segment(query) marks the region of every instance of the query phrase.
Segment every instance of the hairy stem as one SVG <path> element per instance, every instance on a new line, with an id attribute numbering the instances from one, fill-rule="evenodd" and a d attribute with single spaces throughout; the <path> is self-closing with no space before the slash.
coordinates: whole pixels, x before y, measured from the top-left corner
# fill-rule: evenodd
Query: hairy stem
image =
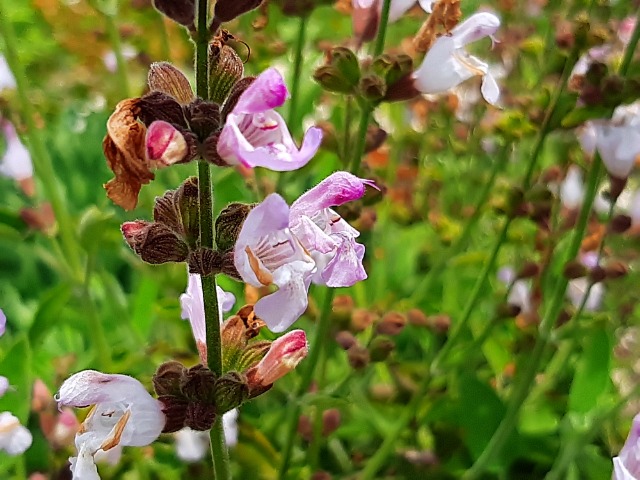
<path id="1" fill-rule="evenodd" d="M 202 285 L 206 328 L 207 360 L 209 369 L 219 377 L 222 372 L 222 352 L 219 317 L 219 308 L 216 287 L 216 280 L 214 275 L 202 276 Z M 211 35 L 208 23 L 208 0 L 197 0 L 196 9 L 197 30 L 195 40 L 196 48 L 195 52 L 196 92 L 197 96 L 203 99 L 208 100 L 208 76 L 209 72 L 208 43 Z M 209 164 L 202 159 L 198 163 L 199 193 L 200 244 L 204 248 L 213 248 L 215 244 L 213 225 L 213 191 Z M 231 479 L 228 452 L 225 442 L 221 416 L 219 416 L 210 432 L 211 452 L 214 468 L 214 480 L 226 480 Z"/>

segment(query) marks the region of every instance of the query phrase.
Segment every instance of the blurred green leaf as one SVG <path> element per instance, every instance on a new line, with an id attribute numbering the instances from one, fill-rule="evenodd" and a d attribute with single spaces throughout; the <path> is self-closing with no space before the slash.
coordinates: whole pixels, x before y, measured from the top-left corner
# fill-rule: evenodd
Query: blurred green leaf
<path id="1" fill-rule="evenodd" d="M 72 294 L 72 286 L 68 283 L 62 283 L 42 293 L 40 303 L 29 332 L 29 340 L 31 344 L 38 344 L 42 339 L 44 335 L 50 328 L 58 326 L 60 322 L 60 314 L 71 298 Z"/>
<path id="2" fill-rule="evenodd" d="M 610 383 L 609 374 L 612 346 L 608 333 L 603 328 L 592 332 L 586 339 L 583 352 L 579 359 L 569 396 L 569 410 L 578 413 L 587 413 L 598 405 L 599 398 L 607 389 Z"/>

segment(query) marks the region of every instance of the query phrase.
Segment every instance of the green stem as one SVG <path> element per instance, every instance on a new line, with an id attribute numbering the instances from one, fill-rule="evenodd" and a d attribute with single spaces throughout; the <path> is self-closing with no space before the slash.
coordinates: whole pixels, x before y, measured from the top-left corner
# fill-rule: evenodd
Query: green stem
<path id="1" fill-rule="evenodd" d="M 94 340 L 96 345 L 98 356 L 98 364 L 101 370 L 106 372 L 110 371 L 112 359 L 110 350 L 104 326 L 98 313 L 95 303 L 91 294 L 90 285 L 90 281 L 95 262 L 95 258 L 92 254 L 87 259 L 85 270 L 85 276 L 83 284 L 83 299 L 87 305 L 88 318 Z"/>
<path id="2" fill-rule="evenodd" d="M 511 435 L 516 424 L 520 410 L 528 395 L 549 340 L 551 331 L 556 322 L 562 307 L 568 280 L 564 276 L 554 288 L 554 293 L 547 311 L 540 324 L 538 335 L 531 354 L 527 356 L 527 360 L 522 373 L 508 403 L 506 413 L 500 424 L 482 453 L 471 468 L 463 476 L 463 480 L 470 480 L 478 478 L 494 461 L 499 454 Z M 598 186 L 602 170 L 602 162 L 597 154 L 588 178 L 587 191 L 580 214 L 564 263 L 573 259 L 578 253 Z"/>
<path id="3" fill-rule="evenodd" d="M 361 114 L 356 141 L 357 141 L 349 170 L 353 174 L 357 175 L 365 152 L 367 132 L 371 115 L 376 107 L 367 101 L 362 107 Z M 374 58 L 382 54 L 384 46 L 389 15 L 391 0 L 384 0 L 383 5 L 380 24 L 378 30 L 373 55 Z"/>
<path id="4" fill-rule="evenodd" d="M 294 66 L 291 79 L 291 96 L 289 102 L 288 123 L 290 128 L 294 131 L 294 125 L 297 125 L 297 107 L 299 99 L 299 94 L 300 80 L 302 68 L 304 47 L 306 42 L 306 35 L 309 15 L 304 15 L 300 17 L 298 28 L 298 35 L 296 41 L 294 59 Z"/>
<path id="5" fill-rule="evenodd" d="M 5 46 L 5 54 L 7 62 L 16 79 L 18 97 L 23 119 L 26 124 L 35 173 L 43 185 L 46 197 L 50 202 L 59 226 L 59 233 L 67 261 L 71 267 L 78 282 L 82 281 L 82 272 L 81 263 L 78 253 L 80 248 L 77 244 L 74 226 L 60 185 L 50 155 L 40 131 L 36 126 L 34 119 L 35 115 L 25 71 L 17 53 L 17 41 L 13 27 L 7 16 L 7 0 L 0 0 L 0 34 L 3 38 Z"/>
<path id="6" fill-rule="evenodd" d="M 207 356 L 207 363 L 210 370 L 218 377 L 222 374 L 222 350 L 219 317 L 219 308 L 216 287 L 216 280 L 214 275 L 202 276 L 202 284 L 206 330 Z M 196 5 L 197 30 L 195 40 L 196 95 L 204 100 L 208 100 L 208 74 L 209 70 L 208 45 L 211 33 L 208 23 L 208 0 L 197 0 Z M 214 248 L 215 240 L 213 225 L 213 194 L 210 165 L 201 159 L 198 163 L 199 195 L 200 244 L 204 248 Z M 219 417 L 210 431 L 211 454 L 213 460 L 214 474 L 213 478 L 217 480 L 229 480 L 231 477 L 229 459 L 223 431 L 222 418 Z"/>
<path id="7" fill-rule="evenodd" d="M 296 400 L 294 404 L 289 407 L 289 411 L 285 423 L 287 427 L 284 446 L 282 453 L 282 462 L 279 471 L 279 479 L 284 479 L 290 464 L 293 447 L 296 435 L 297 428 L 301 407 L 299 400 L 302 396 L 306 394 L 311 385 L 316 366 L 324 349 L 324 345 L 328 336 L 330 324 L 330 316 L 332 309 L 333 300 L 335 293 L 335 289 L 327 289 L 316 330 L 313 340 L 309 348 L 309 354 L 305 362 L 306 367 L 294 396 Z"/>
<path id="8" fill-rule="evenodd" d="M 463 314 L 454 331 L 432 362 L 429 374 L 424 377 L 419 388 L 404 413 L 396 423 L 393 430 L 384 440 L 382 445 L 369 460 L 360 480 L 372 479 L 378 470 L 383 466 L 386 459 L 396 445 L 400 435 L 404 431 L 415 414 L 422 398 L 428 390 L 433 374 L 437 371 L 439 366 L 454 345 L 456 341 L 464 331 L 489 275 L 493 269 L 494 263 L 507 235 L 509 227 L 513 219 L 509 217 L 505 222 L 490 255 L 489 259 L 474 286 L 470 297 L 465 307 Z M 550 120 L 557 104 L 560 94 L 566 85 L 572 67 L 577 55 L 574 51 L 565 65 L 561 81 L 550 103 L 540 130 L 535 142 L 523 182 L 523 190 L 528 189 L 531 183 L 532 175 L 545 139 L 550 130 Z"/>
<path id="9" fill-rule="evenodd" d="M 551 331 L 556 322 L 562 307 L 564 296 L 569 281 L 563 277 L 554 288 L 554 293 L 548 309 L 540 324 L 538 336 L 531 355 L 527 358 L 527 362 L 524 369 L 508 403 L 506 414 L 485 449 L 475 463 L 464 475 L 463 480 L 471 480 L 479 477 L 501 452 L 516 425 L 519 412 L 528 396 L 550 337 Z M 594 158 L 587 185 L 587 191 L 567 254 L 565 258 L 565 263 L 574 259 L 578 253 L 586 228 L 589 216 L 603 170 L 602 160 L 597 152 Z M 619 75 L 625 77 L 640 37 L 640 8 L 636 15 L 638 20 L 619 70 Z"/>
<path id="10" fill-rule="evenodd" d="M 418 305 L 430 291 L 431 285 L 452 258 L 456 255 L 465 247 L 474 227 L 480 218 L 484 207 L 494 186 L 498 174 L 502 169 L 508 159 L 508 155 L 507 151 L 511 144 L 506 144 L 501 151 L 498 159 L 494 164 L 490 176 L 479 195 L 475 205 L 473 214 L 466 223 L 462 233 L 450 247 L 444 252 L 438 256 L 435 264 L 422 280 L 415 290 L 410 300 L 411 304 Z"/>
<path id="11" fill-rule="evenodd" d="M 115 13 L 103 13 L 105 20 L 105 24 L 110 43 L 116 58 L 117 72 L 120 89 L 120 94 L 126 98 L 130 98 L 130 88 L 126 61 L 123 54 L 122 45 L 119 31 L 116 22 Z"/>

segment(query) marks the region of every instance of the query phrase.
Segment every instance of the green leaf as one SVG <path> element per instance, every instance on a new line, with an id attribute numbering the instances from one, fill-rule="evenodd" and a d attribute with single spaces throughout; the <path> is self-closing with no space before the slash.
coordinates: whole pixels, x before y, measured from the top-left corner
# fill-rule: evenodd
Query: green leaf
<path id="1" fill-rule="evenodd" d="M 9 411 L 19 418 L 22 423 L 26 423 L 29 413 L 31 401 L 30 399 L 31 391 L 30 359 L 31 359 L 28 340 L 25 336 L 21 336 L 11 348 L 6 353 L 0 364 L 0 375 L 5 376 L 9 381 L 11 388 L 0 399 L 0 411 Z"/>
<path id="2" fill-rule="evenodd" d="M 591 333 L 585 341 L 584 350 L 579 360 L 569 395 L 569 410 L 578 413 L 587 413 L 597 406 L 599 398 L 607 389 L 610 383 L 609 374 L 612 346 L 608 333 L 601 328 Z"/>
<path id="3" fill-rule="evenodd" d="M 40 303 L 29 332 L 29 340 L 31 344 L 38 344 L 49 329 L 58 325 L 60 321 L 60 314 L 71 298 L 72 292 L 72 288 L 70 284 L 66 283 L 62 283 L 42 294 Z"/>
<path id="4" fill-rule="evenodd" d="M 602 106 L 590 106 L 586 107 L 577 107 L 566 114 L 562 119 L 561 126 L 565 128 L 573 128 L 582 124 L 588 120 L 600 118 L 606 118 L 610 113 L 610 108 Z"/>
<path id="5" fill-rule="evenodd" d="M 138 286 L 133 301 L 132 325 L 134 330 L 139 334 L 142 339 L 147 339 L 153 322 L 154 314 L 153 306 L 158 298 L 159 288 L 158 283 L 153 279 L 143 275 Z"/>

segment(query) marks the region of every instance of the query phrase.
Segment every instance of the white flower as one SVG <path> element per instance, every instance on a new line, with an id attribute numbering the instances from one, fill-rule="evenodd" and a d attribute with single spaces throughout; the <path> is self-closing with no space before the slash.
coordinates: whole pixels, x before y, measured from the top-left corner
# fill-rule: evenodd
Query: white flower
<path id="1" fill-rule="evenodd" d="M 142 446 L 150 444 L 159 436 L 165 426 L 165 418 L 160 403 L 149 394 L 140 382 L 133 378 L 125 375 L 107 374 L 91 370 L 85 370 L 73 375 L 63 383 L 55 398 L 60 406 L 83 407 L 89 405 L 94 405 L 76 435 L 75 442 L 78 456 L 70 458 L 73 480 L 92 480 L 99 479 L 94 457 L 98 451 L 107 452 L 119 446 Z"/>
<path id="2" fill-rule="evenodd" d="M 590 154 L 597 149 L 607 170 L 611 176 L 621 179 L 626 179 L 632 171 L 636 159 L 640 154 L 640 101 L 636 103 L 617 107 L 611 120 L 595 120 L 587 122 L 579 134 L 579 140 L 586 154 Z"/>
<path id="3" fill-rule="evenodd" d="M 181 315 L 181 319 L 189 319 L 192 330 L 201 361 L 205 365 L 207 361 L 206 338 L 206 326 L 202 288 L 201 276 L 198 274 L 189 274 L 188 285 L 185 293 L 180 296 L 180 301 L 182 310 Z M 232 293 L 224 291 L 221 287 L 217 286 L 217 293 L 219 309 L 219 320 L 221 324 L 223 320 L 223 314 L 231 310 L 235 302 L 235 297 Z"/>
<path id="4" fill-rule="evenodd" d="M 103 55 L 102 59 L 105 66 L 108 71 L 114 73 L 117 71 L 117 59 L 116 55 L 114 51 L 108 51 Z M 127 61 L 135 58 L 138 54 L 136 49 L 129 45 L 125 45 L 122 49 L 122 55 L 125 61 Z"/>
<path id="5" fill-rule="evenodd" d="M 13 125 L 8 120 L 0 119 L 0 124 L 6 139 L 7 145 L 6 150 L 0 162 L 0 174 L 18 181 L 27 179 L 33 177 L 33 166 L 29 152 L 19 138 Z"/>
<path id="6" fill-rule="evenodd" d="M 4 56 L 0 55 L 0 91 L 7 89 L 12 89 L 16 88 L 16 82 L 14 77 Z"/>
<path id="7" fill-rule="evenodd" d="M 199 431 L 193 430 L 188 427 L 187 426 L 175 433 L 175 443 L 176 453 L 178 457 L 185 462 L 190 463 L 197 462 L 203 459 L 209 451 L 210 435 L 210 431 Z M 238 410 L 234 409 L 225 413 L 222 418 L 226 444 L 232 446 L 236 445 L 238 440 L 238 431 L 237 424 Z"/>
<path id="8" fill-rule="evenodd" d="M 465 49 L 467 44 L 486 37 L 491 37 L 497 30 L 500 25 L 499 17 L 487 12 L 481 12 L 473 15 L 453 29 L 450 34 L 439 37 L 427 53 L 420 68 L 414 72 L 415 87 L 423 93 L 432 94 L 448 91 L 473 76 L 483 76 L 481 92 L 486 101 L 491 104 L 496 104 L 500 94 L 499 88 L 494 78 L 489 71 L 488 64 L 475 57 L 468 54 Z"/>
<path id="9" fill-rule="evenodd" d="M 0 376 L 0 397 L 1 397 L 6 393 L 10 386 L 9 382 L 7 378 L 3 376 Z"/>
<path id="10" fill-rule="evenodd" d="M 21 425 L 17 417 L 8 412 L 2 412 L 0 415 L 0 449 L 13 456 L 19 455 L 23 453 L 31 446 L 32 440 L 32 436 L 28 429 Z"/>
<path id="11" fill-rule="evenodd" d="M 570 210 L 578 209 L 582 204 L 584 196 L 584 187 L 581 169 L 573 164 L 568 170 L 564 179 L 560 186 L 560 198 L 563 206 Z"/>

